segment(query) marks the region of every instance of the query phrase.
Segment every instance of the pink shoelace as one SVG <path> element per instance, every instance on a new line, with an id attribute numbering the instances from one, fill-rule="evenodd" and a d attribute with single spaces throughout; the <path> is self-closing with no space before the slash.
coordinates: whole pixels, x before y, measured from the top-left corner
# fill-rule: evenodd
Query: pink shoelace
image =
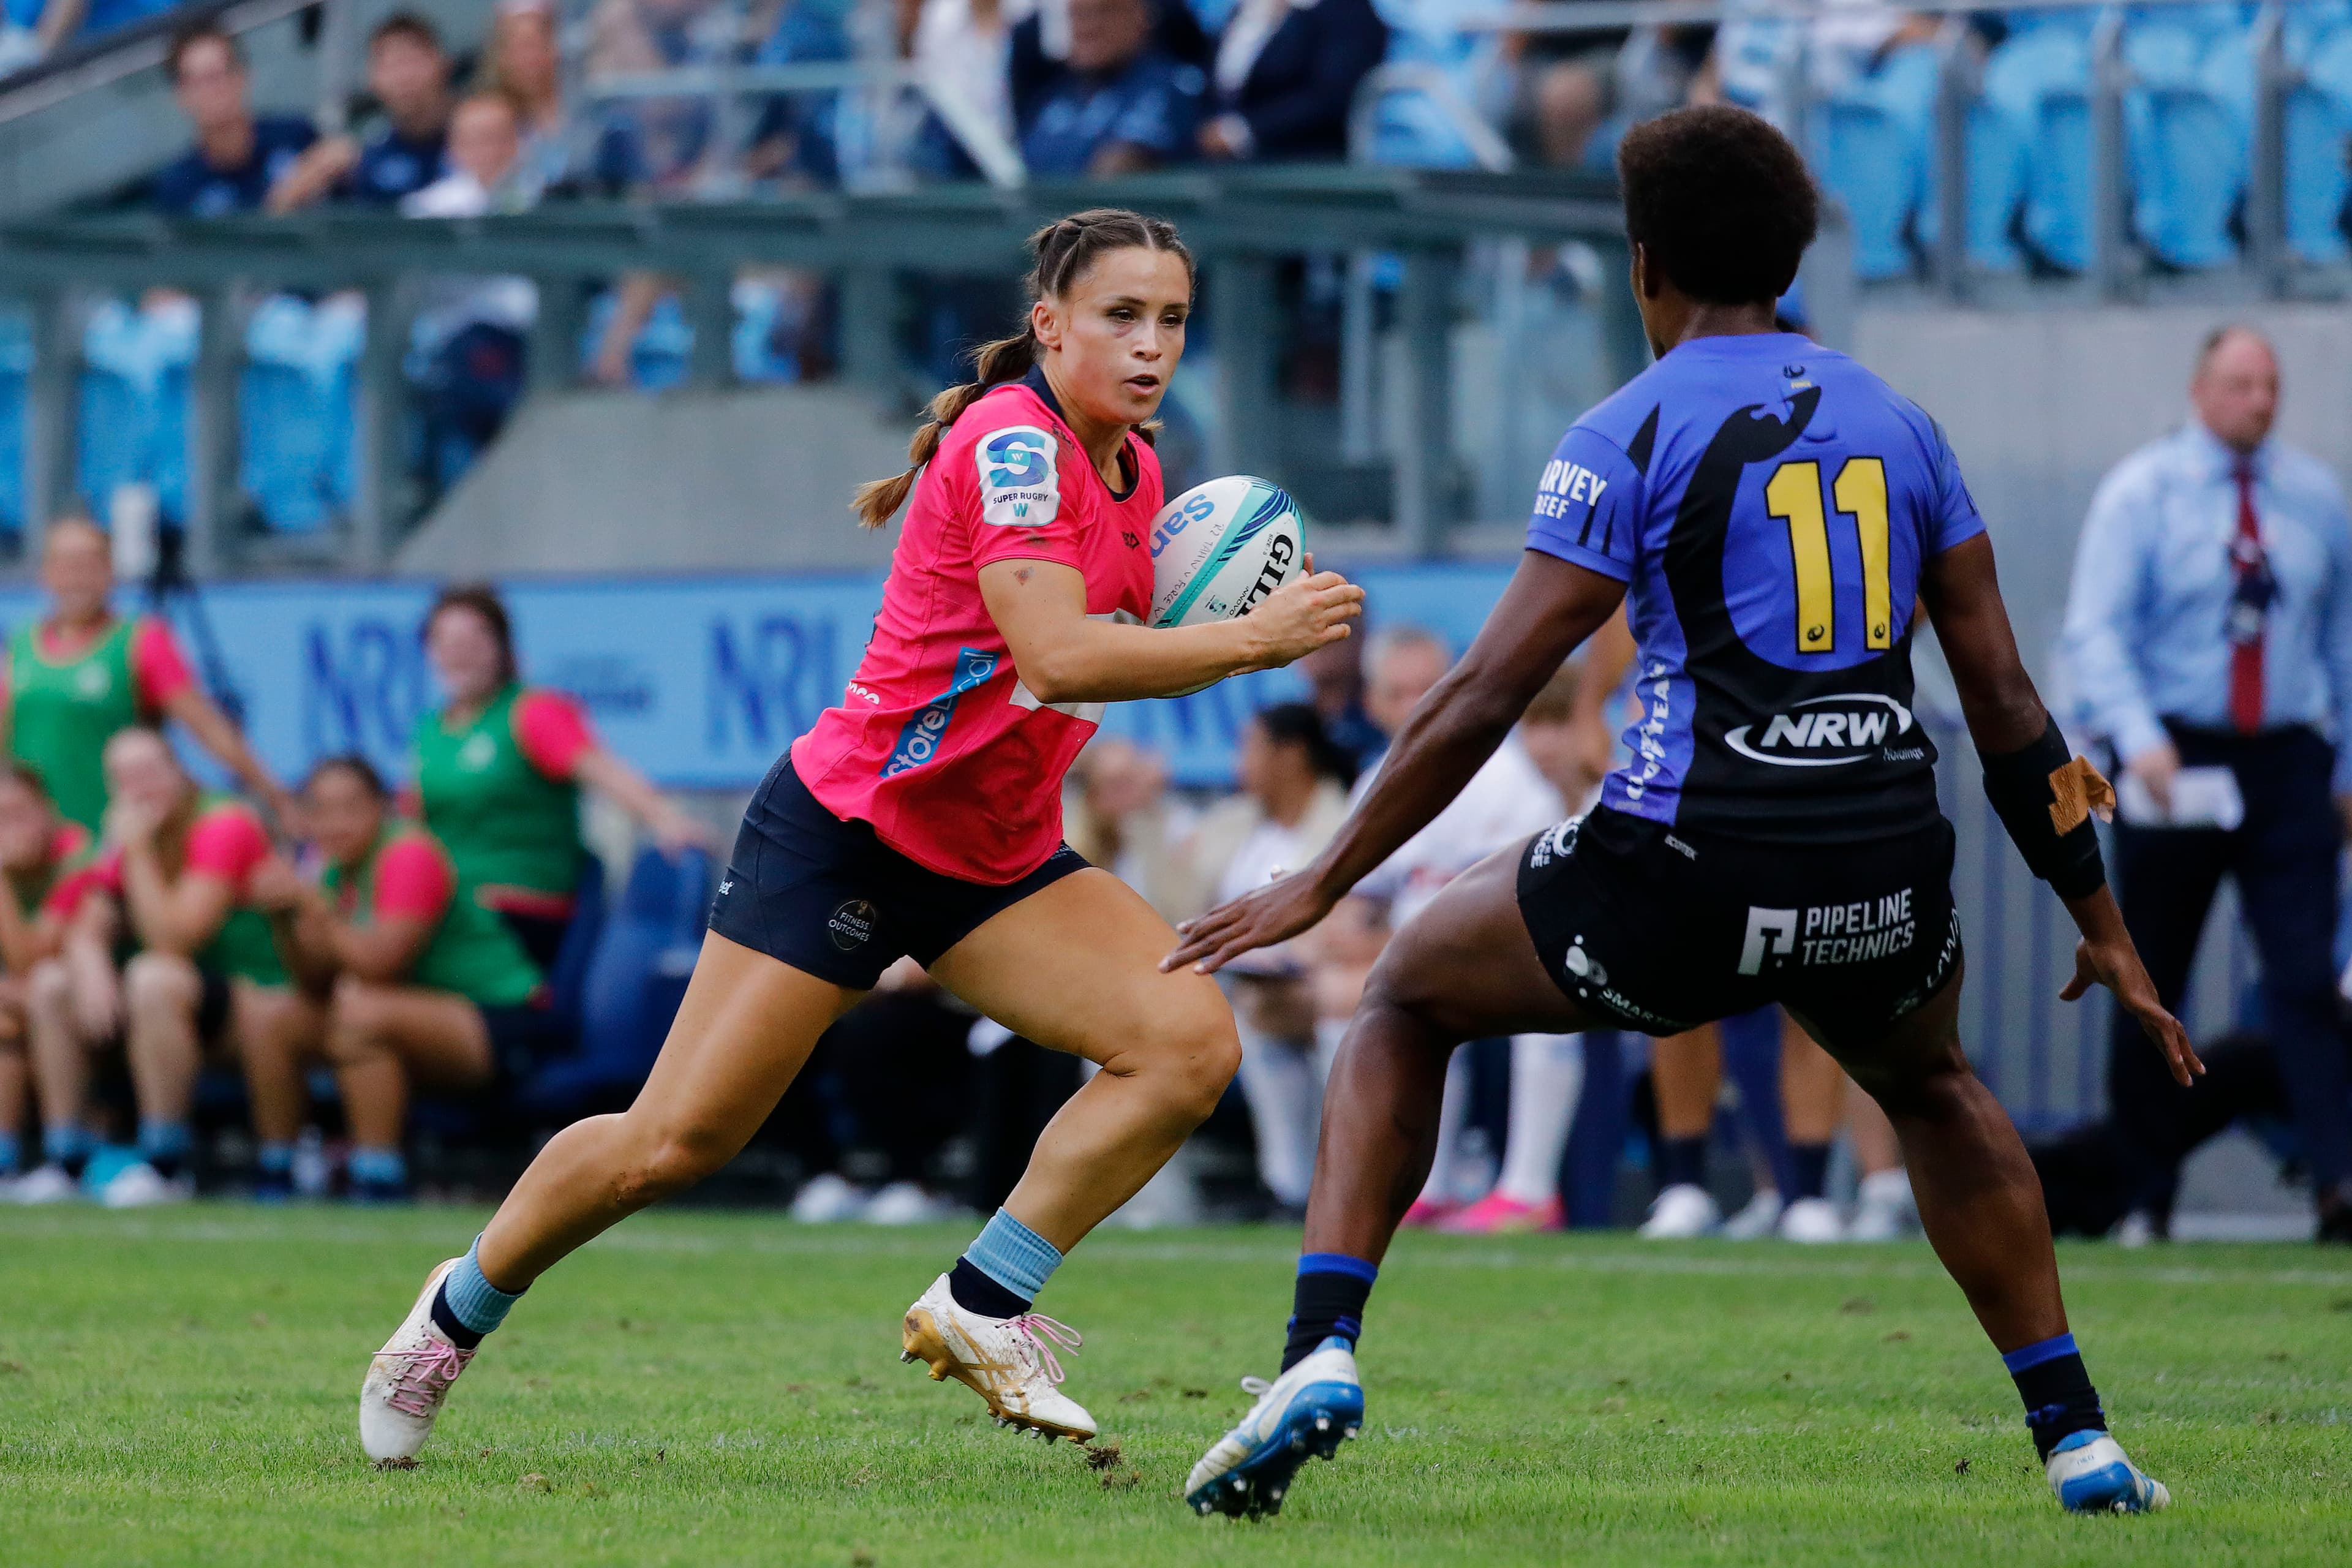
<path id="1" fill-rule="evenodd" d="M 407 1364 L 385 1402 L 393 1409 L 415 1417 L 430 1416 L 449 1385 L 465 1369 L 476 1352 L 460 1349 L 437 1336 L 428 1336 L 424 1344 L 413 1350 L 383 1352 L 384 1356 L 405 1358 Z"/>
<path id="2" fill-rule="evenodd" d="M 1066 1375 L 1054 1349 L 1055 1343 L 1075 1352 L 1083 1346 L 1082 1335 L 1057 1321 L 1041 1314 L 1027 1313 L 1009 1320 L 1009 1325 L 1026 1338 L 1034 1351 L 1038 1362 L 1051 1384 L 1059 1384 Z"/>

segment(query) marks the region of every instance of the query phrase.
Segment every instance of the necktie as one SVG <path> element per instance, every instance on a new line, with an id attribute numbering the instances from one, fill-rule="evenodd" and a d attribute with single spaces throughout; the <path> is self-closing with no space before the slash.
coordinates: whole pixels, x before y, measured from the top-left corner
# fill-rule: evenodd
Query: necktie
<path id="1" fill-rule="evenodd" d="M 2261 729 L 2264 711 L 2263 626 L 2267 604 L 2267 571 L 2260 539 L 2259 521 L 2254 500 L 2254 474 L 2251 463 L 2237 464 L 2238 521 L 2231 552 L 2236 578 L 2230 621 L 2231 661 L 2230 694 L 2231 720 L 2239 733 L 2252 734 Z"/>

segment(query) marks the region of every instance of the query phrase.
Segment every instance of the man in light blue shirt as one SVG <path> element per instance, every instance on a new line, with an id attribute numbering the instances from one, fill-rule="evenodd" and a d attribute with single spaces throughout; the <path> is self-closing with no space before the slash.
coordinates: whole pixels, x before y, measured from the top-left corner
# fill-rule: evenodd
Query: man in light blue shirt
<path id="1" fill-rule="evenodd" d="M 2155 805 L 2134 822 L 2128 788 L 2115 863 L 2125 919 L 2168 1009 L 2178 1009 L 2218 881 L 2231 875 L 2263 961 L 2266 1020 L 2315 1176 L 2321 1239 L 2352 1243 L 2352 1073 L 2336 1018 L 2333 967 L 2339 853 L 2352 812 L 2352 527 L 2336 476 L 2317 460 L 2271 437 L 2280 377 L 2271 345 L 2251 329 L 2231 326 L 2207 339 L 2189 389 L 2196 416 L 2185 426 L 2125 458 L 2099 487 L 2079 542 L 2062 642 L 2080 710 Z M 2169 1216 L 2188 1092 L 2146 1063 L 2136 1024 L 2120 1016 L 2108 1065 L 2111 1113 L 2137 1160 L 2137 1203 L 2161 1231 Z M 2243 804 L 2243 825 L 2225 829 L 2180 801 L 2182 824 L 2169 824 L 2183 768 L 2228 769 Z"/>

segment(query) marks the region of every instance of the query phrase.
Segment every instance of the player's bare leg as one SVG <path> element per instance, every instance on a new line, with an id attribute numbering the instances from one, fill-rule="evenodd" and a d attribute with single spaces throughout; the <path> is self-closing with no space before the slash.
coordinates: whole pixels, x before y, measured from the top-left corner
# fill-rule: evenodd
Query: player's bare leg
<path id="1" fill-rule="evenodd" d="M 1231 1013 L 1215 982 L 1188 971 L 1162 974 L 1158 966 L 1176 935 L 1138 894 L 1104 871 L 1089 868 L 1061 879 L 992 917 L 930 967 L 935 979 L 982 1012 L 1036 1043 L 1083 1057 L 1101 1068 L 1059 1110 L 1040 1136 L 1023 1178 L 972 1248 L 908 1311 L 902 1331 L 903 1357 L 925 1362 L 935 1379 L 954 1376 L 981 1394 L 999 1420 L 1051 1436 L 1091 1437 L 1095 1424 L 1084 1409 L 1057 1390 L 1062 1372 L 1053 1346 L 1076 1347 L 1080 1337 L 1029 1309 L 1035 1293 L 1068 1250 L 1144 1185 L 1213 1110 L 1238 1066 L 1240 1047 Z"/>
<path id="2" fill-rule="evenodd" d="M 1651 1049 L 1652 1080 L 1662 1144 L 1660 1187 L 1640 1235 L 1652 1239 L 1684 1239 L 1710 1234 L 1720 1228 L 1722 1215 L 1705 1182 L 1706 1147 L 1714 1120 L 1722 1075 L 1722 1049 L 1719 1027 L 1710 1023 L 1692 1031 L 1655 1039 Z"/>
<path id="3" fill-rule="evenodd" d="M 2006 1112 L 1970 1068 L 1957 1027 L 1962 986 L 1958 969 L 1937 994 L 1872 1041 L 1828 1038 L 1808 1020 L 1807 1027 L 1885 1111 L 1902 1145 L 1927 1237 L 2016 1379 L 2053 1489 L 2069 1510 L 2136 1511 L 2168 1506 L 2168 1492 L 2133 1466 L 2112 1437 L 2070 1334 L 2041 1185 L 2027 1152 Z"/>
<path id="4" fill-rule="evenodd" d="M 448 1259 L 430 1273 L 407 1317 L 371 1363 L 362 1394 L 362 1435 L 366 1453 L 380 1463 L 410 1464 L 428 1435 L 449 1390 L 486 1333 L 506 1309 L 540 1274 L 620 1219 L 692 1184 L 727 1163 L 765 1121 L 827 1026 L 862 994 L 837 987 L 714 933 L 707 936 L 686 995 L 648 1080 L 627 1111 L 577 1121 L 549 1142 L 500 1206 L 467 1259 Z M 456 1271 L 452 1291 L 465 1299 L 444 1300 L 443 1281 Z"/>
<path id="5" fill-rule="evenodd" d="M 1352 1353 L 1370 1279 L 1429 1172 L 1436 1143 L 1445 1070 L 1453 1051 L 1467 1039 L 1523 1033 L 1570 1034 L 1602 1025 L 1579 1008 L 1545 970 L 1519 910 L 1516 879 L 1525 843 L 1496 854 L 1453 882 L 1393 939 L 1375 966 L 1333 1066 L 1327 1091 L 1314 1185 L 1307 1210 L 1297 1303 L 1278 1379 L 1244 1384 L 1259 1396 L 1249 1414 L 1195 1465 L 1185 1488 L 1195 1511 L 1258 1515 L 1277 1511 L 1295 1472 L 1310 1454 L 1330 1458 L 1361 1422 L 1363 1400 Z"/>

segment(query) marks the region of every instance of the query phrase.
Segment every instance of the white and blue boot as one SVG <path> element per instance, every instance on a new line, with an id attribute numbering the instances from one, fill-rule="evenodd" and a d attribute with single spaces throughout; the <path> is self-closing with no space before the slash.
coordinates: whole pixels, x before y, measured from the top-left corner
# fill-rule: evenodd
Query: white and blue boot
<path id="1" fill-rule="evenodd" d="M 2046 1462 L 2047 1475 L 2060 1503 L 2070 1512 L 2141 1513 L 2165 1510 L 2171 1502 L 2168 1489 L 2135 1466 L 2116 1440 L 2105 1431 L 2084 1430 L 2069 1434 L 2053 1447 Z"/>
<path id="2" fill-rule="evenodd" d="M 1243 1380 L 1243 1389 L 1258 1396 L 1247 1415 L 1202 1458 L 1187 1479 L 1185 1499 L 1197 1513 L 1257 1518 L 1277 1514 L 1294 1476 L 1310 1456 L 1333 1459 L 1341 1442 L 1359 1434 L 1365 1405 L 1351 1342 L 1335 1334 L 1271 1384 L 1254 1377 Z"/>

